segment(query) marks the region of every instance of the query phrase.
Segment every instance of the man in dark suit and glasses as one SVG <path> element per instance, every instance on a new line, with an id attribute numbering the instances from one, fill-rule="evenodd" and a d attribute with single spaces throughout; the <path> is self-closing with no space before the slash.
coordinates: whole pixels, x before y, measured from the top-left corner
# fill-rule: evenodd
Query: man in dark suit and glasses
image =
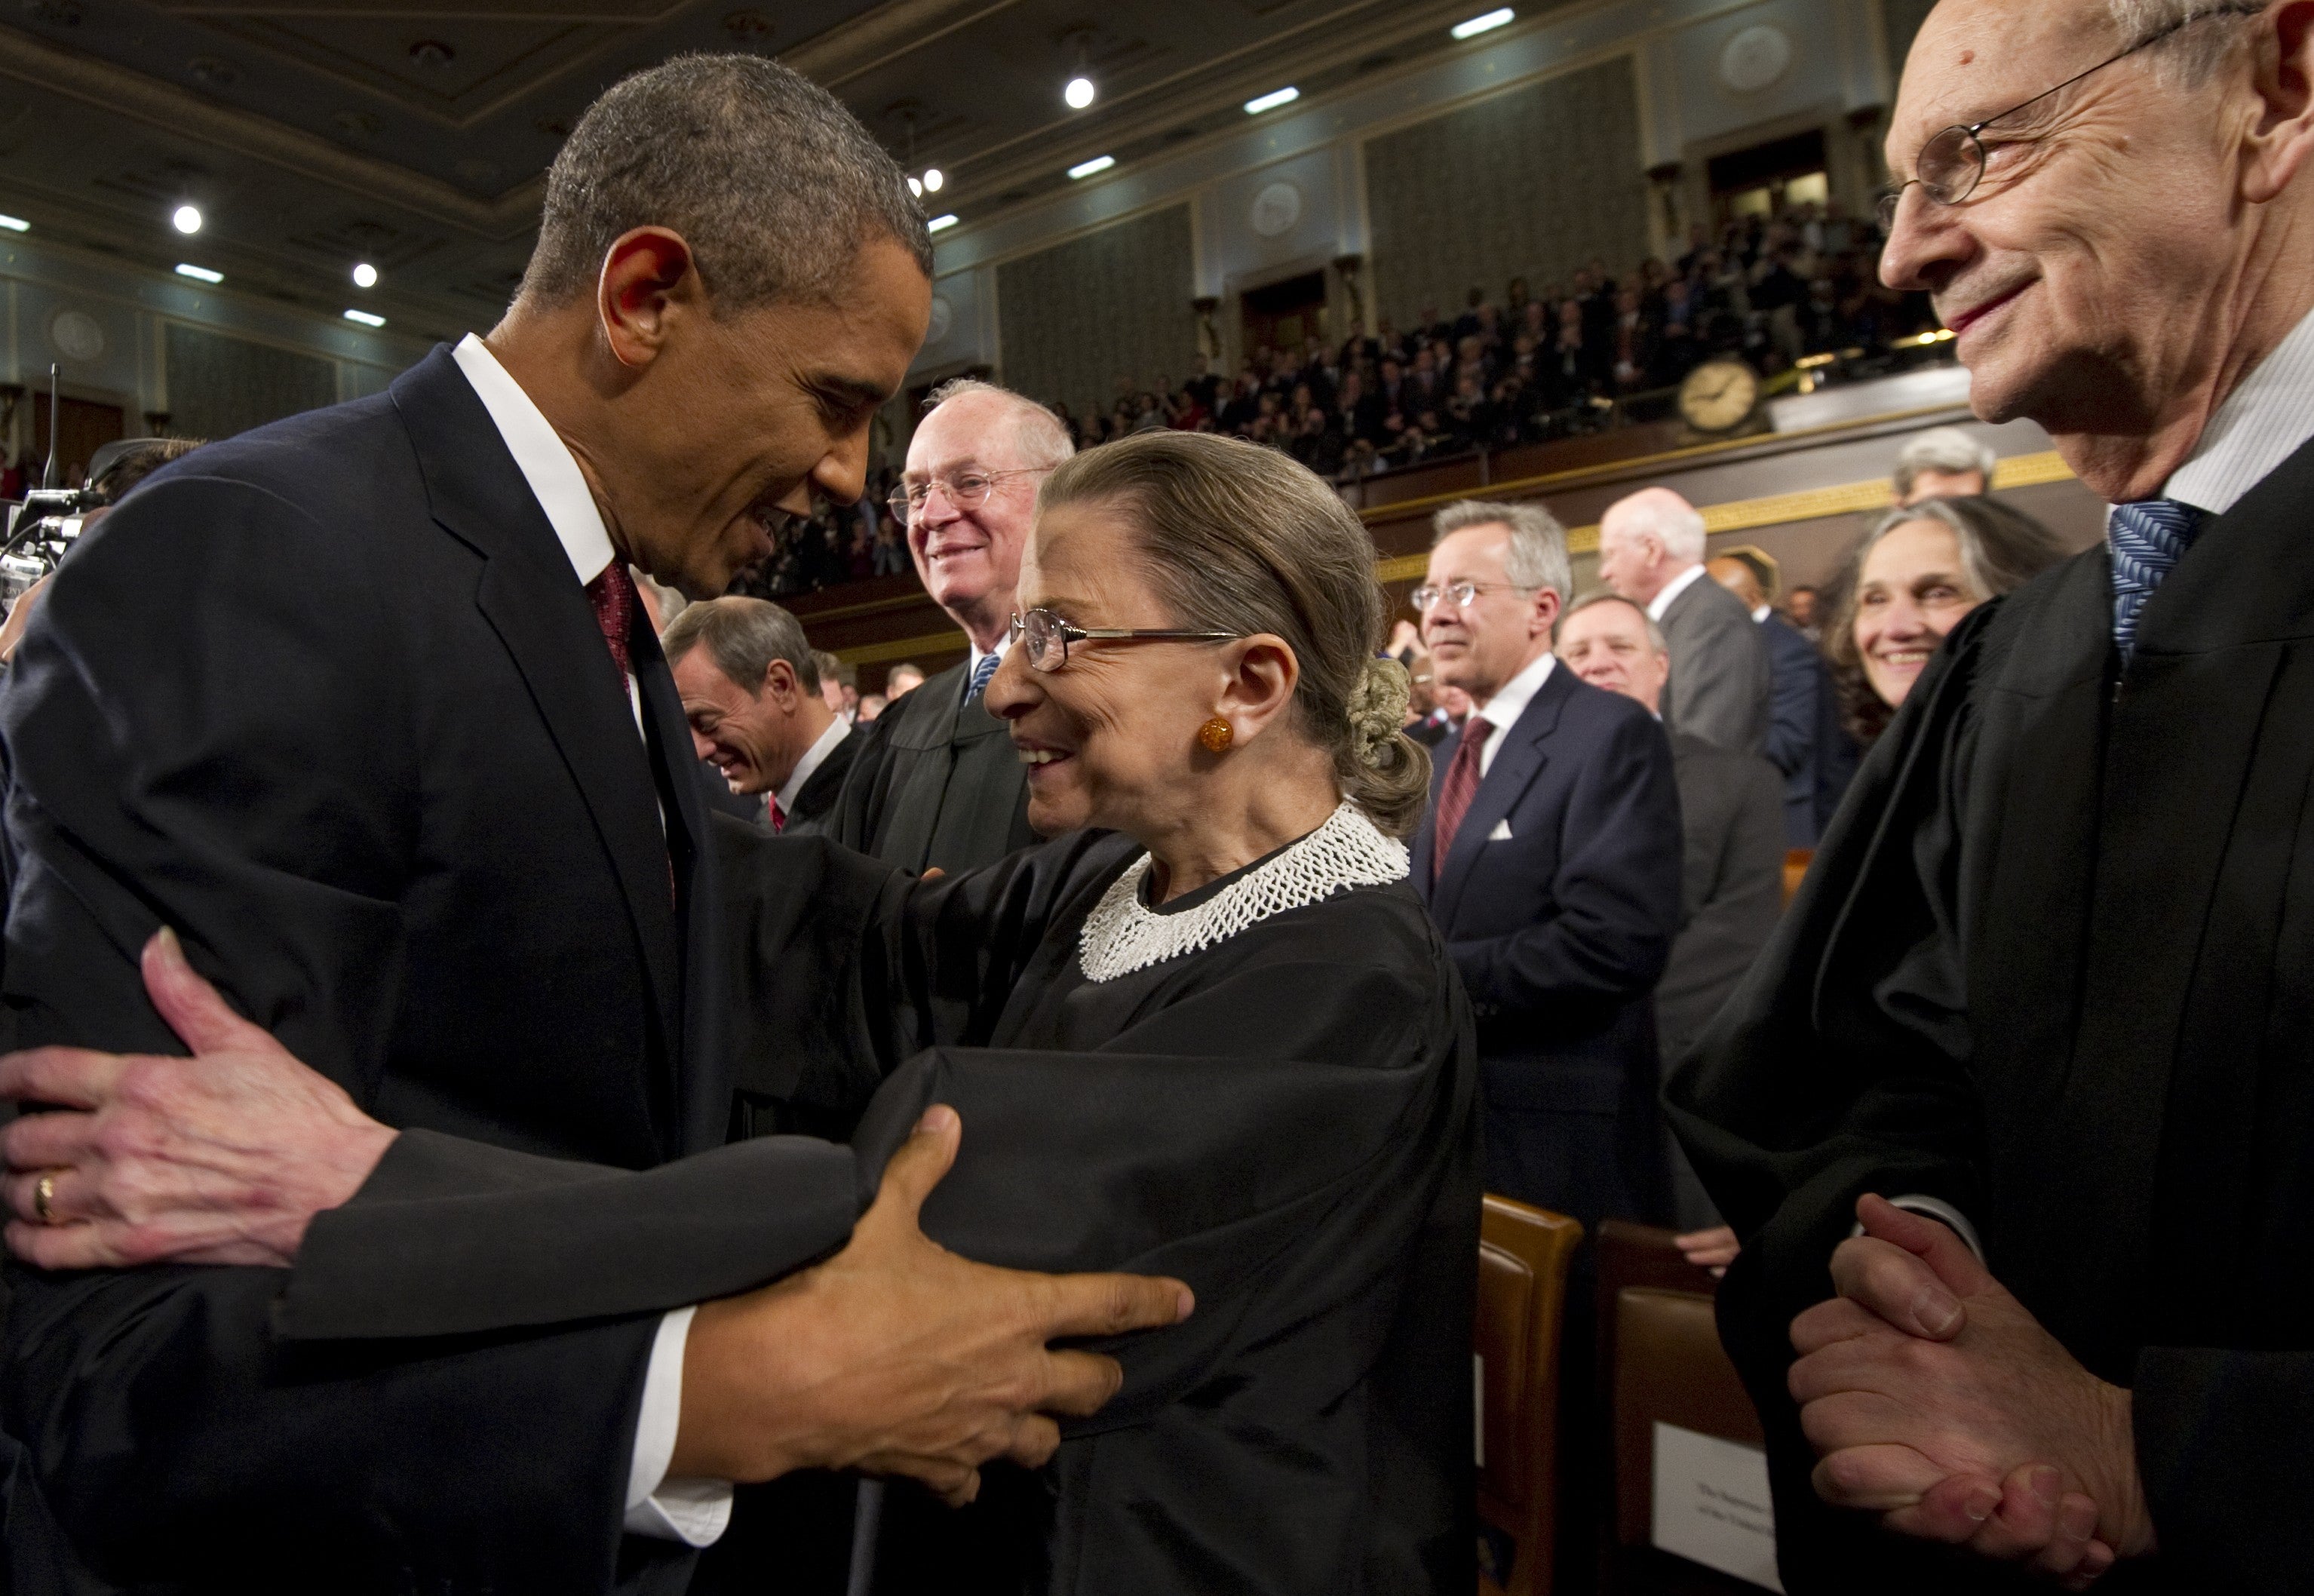
<path id="1" fill-rule="evenodd" d="M 1651 996 L 1680 923 L 1682 823 L 1670 749 L 1661 725 L 1638 703 L 1585 683 L 1550 654 L 1552 630 L 1573 586 L 1563 529 L 1541 506 L 1462 501 L 1437 513 L 1426 577 L 1413 596 L 1437 683 L 1467 692 L 1473 710 L 1434 764 L 1432 807 L 1414 841 L 1411 877 L 1444 935 L 1478 1018 L 1485 1188 L 1581 1220 L 1588 1232 L 1608 1216 L 1661 1222 L 1671 1217 L 1667 1149 L 1657 1108 L 1658 1055 Z M 1604 1459 L 1591 1391 L 1592 1252 L 1586 1246 L 1574 1264 L 1562 1354 L 1560 1544 L 1558 1579 L 1568 1589 L 1593 1588 L 1592 1533 Z"/>
<path id="2" fill-rule="evenodd" d="M 1881 272 L 1892 287 L 1933 293 L 1984 421 L 2034 419 L 2109 510 L 2107 543 L 1970 614 L 1930 664 L 1869 759 L 1771 950 L 1671 1093 L 1683 1138 L 1745 1244 L 1719 1296 L 1721 1330 L 1766 1420 L 1784 1583 L 1792 1592 L 2008 1590 L 2015 1565 L 2079 1583 L 2111 1565 L 2114 1591 L 2276 1592 L 2307 1588 L 2304 1483 L 2314 1420 L 2314 3 L 1943 0 L 1912 45 L 1886 149 L 1898 188 Z"/>
<path id="3" fill-rule="evenodd" d="M 1669 744 L 1655 718 L 1630 701 L 1588 686 L 1554 661 L 1550 631 L 1571 585 L 1563 531 L 1541 507 L 1462 501 L 1437 513 L 1427 577 L 1415 596 L 1437 682 L 1469 693 L 1474 710 L 1435 763 L 1433 807 L 1415 842 L 1413 878 L 1447 938 L 1479 1019 L 1488 1188 L 1595 1224 L 1602 1217 L 1661 1218 L 1665 1187 L 1656 1098 L 1657 1057 L 1650 995 L 1679 924 L 1681 833 Z"/>
<path id="4" fill-rule="evenodd" d="M 1026 776 L 1002 720 L 984 708 L 982 692 L 1007 649 L 1020 556 L 1042 478 L 1074 451 L 1056 417 L 1035 401 L 984 382 L 958 381 L 941 386 L 910 442 L 906 471 L 891 508 L 905 520 L 909 547 L 924 588 L 967 635 L 969 657 L 892 703 L 874 723 L 846 783 L 831 833 L 850 846 L 905 869 L 959 872 L 985 866 L 1038 840 L 1028 824 Z"/>
<path id="5" fill-rule="evenodd" d="M 205 1267 L 13 1273 L 1 1398 L 77 1552 L 104 1579 L 140 1586 L 574 1592 L 683 1587 L 695 1548 L 720 1533 L 734 1482 L 867 1461 L 962 1493 L 979 1459 L 1045 1456 L 1055 1435 L 1034 1407 L 1082 1408 L 1113 1388 L 1114 1366 L 1042 1345 L 1116 1322 L 1171 1322 L 1180 1298 L 1157 1283 L 1026 1279 L 949 1259 L 916 1235 L 912 1215 L 955 1132 L 936 1115 L 848 1246 L 860 1200 L 848 1150 L 792 1140 L 729 1146 L 719 894 L 682 707 L 625 568 L 709 596 L 769 550 L 766 518 L 861 491 L 869 419 L 899 385 L 926 325 L 931 247 L 898 169 L 836 101 L 755 57 L 688 57 L 625 81 L 588 110 L 550 172 L 542 234 L 519 297 L 493 334 L 432 353 L 384 393 L 215 445 L 146 485 L 75 548 L 29 632 L 0 711 L 9 762 L 5 992 L 19 1041 L 174 1054 L 173 1023 L 219 1071 L 281 1042 L 393 1130 L 348 1122 L 317 1219 L 218 1237 Z M 100 1263 L 66 1137 L 77 1115 L 35 1115 L 9 1128 L 18 1243 L 48 1265 Z M 137 954 L 166 925 L 256 1025 L 155 1014 Z M 156 992 L 185 974 L 166 936 L 145 953 Z M 834 1264 L 769 1290 L 751 1290 L 842 1246 Z"/>

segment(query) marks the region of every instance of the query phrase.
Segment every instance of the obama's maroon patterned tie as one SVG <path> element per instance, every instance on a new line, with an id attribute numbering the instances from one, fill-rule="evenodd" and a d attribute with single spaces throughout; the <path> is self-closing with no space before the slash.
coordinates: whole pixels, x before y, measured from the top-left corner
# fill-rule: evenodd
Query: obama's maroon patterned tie
<path id="1" fill-rule="evenodd" d="M 615 559 L 585 587 L 609 650 L 623 678 L 631 675 L 629 639 L 636 604 L 636 589 L 622 561 Z"/>

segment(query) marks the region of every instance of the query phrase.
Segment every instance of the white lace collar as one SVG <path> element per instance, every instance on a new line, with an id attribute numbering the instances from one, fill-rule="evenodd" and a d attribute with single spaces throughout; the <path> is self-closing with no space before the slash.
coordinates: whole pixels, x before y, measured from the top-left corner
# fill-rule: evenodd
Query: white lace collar
<path id="1" fill-rule="evenodd" d="M 1190 909 L 1160 914 L 1143 904 L 1142 887 L 1153 862 L 1145 852 L 1110 886 L 1085 921 L 1080 935 L 1080 962 L 1088 979 L 1100 983 L 1219 943 L 1269 916 L 1320 902 L 1349 886 L 1387 885 L 1407 878 L 1411 869 L 1406 845 L 1380 833 L 1354 805 L 1346 800 L 1321 826 Z"/>

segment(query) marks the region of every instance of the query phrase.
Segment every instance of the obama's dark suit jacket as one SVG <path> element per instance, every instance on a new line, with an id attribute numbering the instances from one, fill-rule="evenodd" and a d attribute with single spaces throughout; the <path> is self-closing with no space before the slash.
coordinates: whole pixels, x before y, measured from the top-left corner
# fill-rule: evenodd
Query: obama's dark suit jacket
<path id="1" fill-rule="evenodd" d="M 403 1134 L 354 1204 L 316 1220 L 297 1269 L 170 1268 L 52 1276 L 14 1268 L 0 1404 L 79 1556 L 113 1583 L 184 1589 L 580 1592 L 683 1582 L 688 1554 L 621 1533 L 636 1413 L 658 1310 L 762 1282 L 840 1241 L 859 1200 L 847 1150 L 781 1140 L 721 1149 L 732 1104 L 720 1029 L 720 913 L 695 761 L 671 677 L 646 624 L 632 638 L 647 742 L 566 553 L 473 388 L 441 348 L 382 393 L 210 445 L 142 487 L 67 557 L 19 656 L 0 713 L 10 772 L 4 999 L 21 1041 L 181 1052 L 142 994 L 137 950 L 164 923 L 241 1010 Z M 509 1288 L 526 1296 L 518 1316 L 483 1311 Z"/>

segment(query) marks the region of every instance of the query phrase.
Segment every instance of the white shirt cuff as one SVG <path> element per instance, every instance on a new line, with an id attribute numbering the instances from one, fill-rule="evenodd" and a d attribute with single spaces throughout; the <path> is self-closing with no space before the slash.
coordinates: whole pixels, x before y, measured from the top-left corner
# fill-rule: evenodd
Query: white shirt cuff
<path id="1" fill-rule="evenodd" d="M 1986 1264 L 1986 1257 L 1980 1239 L 1971 1221 L 1956 1207 L 1937 1197 L 1920 1194 L 1911 1194 L 1888 1199 L 1892 1206 L 1942 1222 L 1953 1230 L 1971 1250 L 1980 1264 Z M 1864 1234 L 1860 1221 L 1851 1229 L 1851 1238 Z"/>
<path id="2" fill-rule="evenodd" d="M 667 1313 L 658 1327 L 648 1368 L 634 1442 L 623 1526 L 628 1532 L 700 1548 L 714 1543 L 728 1528 L 733 1503 L 733 1486 L 723 1480 L 667 1477 L 679 1429 L 684 1353 L 695 1307 L 687 1307 Z"/>

